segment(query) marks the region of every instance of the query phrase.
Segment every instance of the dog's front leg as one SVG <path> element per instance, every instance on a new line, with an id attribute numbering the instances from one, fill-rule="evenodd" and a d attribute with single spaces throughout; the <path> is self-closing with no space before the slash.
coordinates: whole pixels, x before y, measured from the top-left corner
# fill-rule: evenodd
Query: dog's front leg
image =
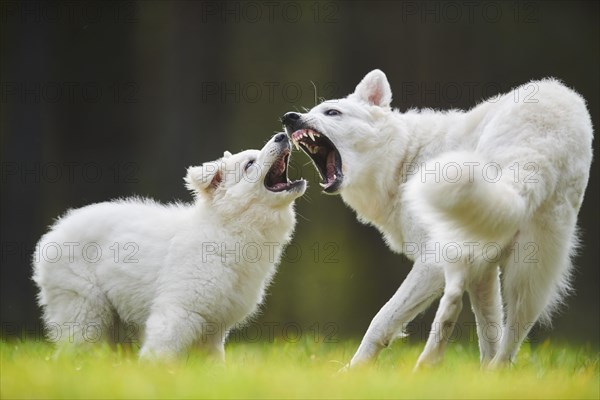
<path id="1" fill-rule="evenodd" d="M 197 340 L 200 333 L 204 334 L 206 327 L 215 328 L 215 325 L 209 323 L 198 313 L 181 306 L 178 304 L 181 300 L 172 296 L 165 296 L 156 299 L 151 311 L 149 318 L 146 322 L 144 343 L 140 352 L 140 358 L 150 360 L 158 359 L 171 360 L 176 358 L 182 352 Z M 210 337 L 211 343 L 215 341 Z"/>
<path id="2" fill-rule="evenodd" d="M 416 262 L 412 269 L 397 291 L 389 301 L 385 304 L 372 321 L 357 351 L 350 362 L 351 367 L 374 360 L 382 349 L 386 347 L 401 334 L 404 327 L 423 311 L 437 298 L 441 295 L 444 287 L 444 272 L 441 266 Z"/>
<path id="3" fill-rule="evenodd" d="M 462 308 L 462 297 L 465 290 L 468 274 L 465 267 L 459 263 L 454 265 L 446 265 L 445 270 L 445 283 L 444 294 L 441 299 L 432 327 L 427 343 L 417 362 L 415 370 L 425 366 L 433 366 L 441 361 L 447 344 L 459 314 Z"/>

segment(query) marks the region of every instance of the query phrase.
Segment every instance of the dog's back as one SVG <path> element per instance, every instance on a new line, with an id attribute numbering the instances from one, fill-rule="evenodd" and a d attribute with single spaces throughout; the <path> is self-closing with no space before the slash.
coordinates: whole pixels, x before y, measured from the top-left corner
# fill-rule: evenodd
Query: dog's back
<path id="1" fill-rule="evenodd" d="M 39 288 L 38 301 L 44 310 L 44 319 L 51 335 L 59 342 L 85 340 L 81 333 L 88 329 L 94 330 L 90 333 L 109 340 L 116 321 L 121 320 L 135 325 L 138 332 L 141 328 L 150 311 L 148 306 L 156 295 L 156 276 L 168 253 L 170 240 L 174 237 L 177 229 L 185 229 L 186 214 L 192 213 L 189 207 L 170 205 L 162 205 L 147 199 L 132 198 L 118 201 L 93 204 L 69 211 L 55 223 L 37 244 L 33 261 L 33 279 Z M 61 331 L 61 337 L 56 337 L 56 329 Z M 69 324 L 73 324 L 73 330 L 69 333 Z M 94 326 L 83 326 L 87 322 Z"/>
<path id="2" fill-rule="evenodd" d="M 452 287 L 461 287 L 460 283 L 453 284 L 451 276 L 464 276 L 467 281 L 483 280 L 489 265 L 500 265 L 503 278 L 503 297 L 506 304 L 506 325 L 499 348 L 492 362 L 497 364 L 513 358 L 521 342 L 535 321 L 550 322 L 550 315 L 570 288 L 571 257 L 577 246 L 576 220 L 587 184 L 592 156 L 591 144 L 593 136 L 591 121 L 583 100 L 580 96 L 557 81 L 549 79 L 529 83 L 498 99 L 495 103 L 485 104 L 481 122 L 475 127 L 478 140 L 475 148 L 446 152 L 440 156 L 426 161 L 426 166 L 438 163 L 443 168 L 451 165 L 457 174 L 436 183 L 433 179 L 415 180 L 408 182 L 406 196 L 413 212 L 426 227 L 430 241 L 444 243 L 476 243 L 479 248 L 473 259 L 466 261 L 465 267 L 449 266 L 451 270 L 466 268 L 465 276 L 459 272 L 447 276 L 446 298 L 453 296 Z M 480 294 L 491 289 L 483 283 L 470 290 L 479 324 L 487 325 L 501 322 L 502 316 L 498 300 Z M 429 346 L 420 359 L 420 363 L 433 362 L 440 350 L 435 346 Z M 534 89 L 534 95 L 520 100 L 527 88 Z M 483 299 L 478 305 L 475 295 Z"/>

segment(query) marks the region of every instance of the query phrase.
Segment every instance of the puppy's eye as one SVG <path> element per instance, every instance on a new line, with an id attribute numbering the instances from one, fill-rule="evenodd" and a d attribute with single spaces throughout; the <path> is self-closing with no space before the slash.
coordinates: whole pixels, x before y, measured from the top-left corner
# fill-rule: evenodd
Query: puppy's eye
<path id="1" fill-rule="evenodd" d="M 255 162 L 255 160 L 252 160 L 248 161 L 244 167 L 245 172 L 250 166 L 252 166 Z"/>
<path id="2" fill-rule="evenodd" d="M 324 114 L 328 116 L 338 116 L 342 114 L 341 112 L 335 109 L 327 109 Z"/>

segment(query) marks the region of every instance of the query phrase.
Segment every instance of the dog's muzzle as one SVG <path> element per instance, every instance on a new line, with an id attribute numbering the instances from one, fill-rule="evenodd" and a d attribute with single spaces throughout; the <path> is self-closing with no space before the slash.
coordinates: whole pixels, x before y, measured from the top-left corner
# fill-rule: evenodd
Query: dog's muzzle
<path id="1" fill-rule="evenodd" d="M 301 121 L 301 117 L 298 113 L 294 112 L 286 112 L 280 119 L 283 125 L 287 128 L 290 133 L 295 131 L 296 130 L 302 128 L 300 127 Z"/>

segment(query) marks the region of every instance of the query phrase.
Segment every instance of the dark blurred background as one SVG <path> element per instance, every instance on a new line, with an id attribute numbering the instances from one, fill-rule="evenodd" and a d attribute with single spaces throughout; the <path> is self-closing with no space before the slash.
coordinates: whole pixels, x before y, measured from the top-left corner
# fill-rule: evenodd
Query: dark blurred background
<path id="1" fill-rule="evenodd" d="M 223 150 L 258 148 L 281 126 L 277 118 L 286 111 L 312 107 L 318 99 L 346 96 L 369 70 L 379 68 L 387 73 L 394 95 L 393 105 L 403 111 L 411 107 L 470 108 L 482 100 L 527 81 L 548 76 L 558 77 L 585 97 L 595 126 L 600 125 L 599 40 L 599 6 L 597 2 L 484 1 L 476 2 L 353 1 L 219 2 L 213 1 L 37 2 L 1 1 L 1 102 L 1 306 L 2 336 L 39 335 L 39 316 L 31 274 L 30 259 L 36 242 L 54 218 L 70 208 L 134 194 L 152 197 L 164 202 L 192 199 L 181 181 L 188 166 L 221 157 Z M 411 267 L 407 260 L 387 249 L 376 229 L 359 224 L 340 198 L 320 194 L 316 175 L 305 154 L 295 153 L 291 175 L 308 177 L 311 187 L 297 203 L 298 223 L 293 245 L 288 249 L 261 314 L 250 333 L 234 336 L 242 340 L 266 339 L 268 332 L 293 338 L 299 335 L 318 335 L 318 339 L 360 338 L 374 315 L 395 291 Z M 583 249 L 576 258 L 575 293 L 554 321 L 554 330 L 535 329 L 532 340 L 569 340 L 599 344 L 598 166 L 595 162 L 580 219 Z M 415 341 L 424 339 L 433 314 L 429 312 L 409 328 Z M 460 321 L 467 328 L 473 320 L 466 305 Z"/>

